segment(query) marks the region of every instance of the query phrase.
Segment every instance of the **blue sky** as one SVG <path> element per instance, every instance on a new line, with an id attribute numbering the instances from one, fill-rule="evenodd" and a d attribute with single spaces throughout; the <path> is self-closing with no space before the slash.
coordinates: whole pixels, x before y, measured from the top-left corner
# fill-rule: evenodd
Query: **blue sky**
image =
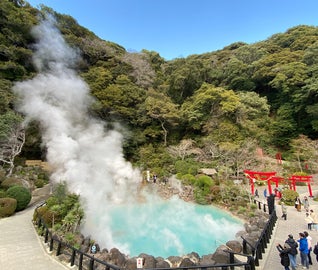
<path id="1" fill-rule="evenodd" d="M 157 52 L 167 60 L 179 57 L 186 57 L 192 54 L 199 54 L 218 50 L 234 42 L 241 41 L 251 44 L 266 39 L 275 33 L 282 33 L 292 27 L 302 24 L 318 26 L 318 0 L 25 0 L 35 7 L 42 3 L 58 12 L 69 15 L 76 19 L 79 24 L 89 29 L 102 39 L 114 42 L 122 46 L 129 51 L 140 51 L 144 49 Z"/>

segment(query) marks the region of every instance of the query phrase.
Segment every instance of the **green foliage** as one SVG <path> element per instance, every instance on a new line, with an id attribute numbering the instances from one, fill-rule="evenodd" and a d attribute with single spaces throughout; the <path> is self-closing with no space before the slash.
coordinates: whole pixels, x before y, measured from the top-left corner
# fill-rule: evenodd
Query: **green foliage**
<path id="1" fill-rule="evenodd" d="M 13 215 L 17 207 L 17 200 L 13 198 L 2 198 L 0 195 L 0 218 L 7 217 Z"/>
<path id="2" fill-rule="evenodd" d="M 27 188 L 20 186 L 13 186 L 9 188 L 6 193 L 7 193 L 8 197 L 10 197 L 16 199 L 17 203 L 16 211 L 20 211 L 25 209 L 28 205 L 31 200 L 31 193 Z"/>
<path id="3" fill-rule="evenodd" d="M 34 183 L 36 187 L 37 188 L 42 188 L 43 187 L 45 183 L 43 179 L 37 179 L 37 181 L 36 179 Z"/>
<path id="4" fill-rule="evenodd" d="M 49 209 L 47 205 L 43 205 L 42 207 L 37 208 L 37 212 L 35 212 L 33 219 L 36 220 L 37 216 L 40 216 L 43 220 L 46 225 L 50 227 L 51 225 L 52 227 L 53 219 L 53 214 Z"/>
<path id="5" fill-rule="evenodd" d="M 0 198 L 4 198 L 7 197 L 5 190 L 0 189 Z"/>
<path id="6" fill-rule="evenodd" d="M 177 160 L 174 165 L 177 173 L 186 174 L 196 175 L 198 170 L 198 164 L 195 164 L 195 162 L 191 162 L 183 160 Z"/>
<path id="7" fill-rule="evenodd" d="M 191 185 L 195 184 L 196 180 L 195 176 L 191 174 L 185 174 L 181 176 L 180 176 L 179 180 L 180 178 L 182 182 L 184 185 Z"/>
<path id="8" fill-rule="evenodd" d="M 0 7 L 0 139 L 7 138 L 11 128 L 21 123 L 22 118 L 12 110 L 16 99 L 11 90 L 15 82 L 31 78 L 35 75 L 35 69 L 31 61 L 33 53 L 31 49 L 35 41 L 30 32 L 31 27 L 39 22 L 39 15 L 48 12 L 57 18 L 57 24 L 63 36 L 71 46 L 80 50 L 83 57 L 76 69 L 88 84 L 96 101 L 89 110 L 107 124 L 114 120 L 123 123 L 131 133 L 124 143 L 124 156 L 145 170 L 149 169 L 161 176 L 177 173 L 180 178 L 186 174 L 186 182 L 192 182 L 190 175 L 196 175 L 203 162 L 209 167 L 216 167 L 224 179 L 239 175 L 247 166 L 254 167 L 261 166 L 255 156 L 255 148 L 261 146 L 266 153 L 271 149 L 290 150 L 288 170 L 301 170 L 301 161 L 310 159 L 314 168 L 317 152 L 314 148 L 306 148 L 312 140 L 317 140 L 318 118 L 318 31 L 317 27 L 301 25 L 254 44 L 236 42 L 218 51 L 166 61 L 156 52 L 144 50 L 140 53 L 129 53 L 121 46 L 110 41 L 102 40 L 89 30 L 81 26 L 71 16 L 60 14 L 48 7 L 42 6 L 41 13 L 23 1 L 1 0 Z M 26 139 L 21 158 L 38 158 L 42 156 L 40 129 L 37 123 L 30 123 L 26 133 Z M 174 155 L 167 151 L 166 146 L 175 145 L 190 138 L 197 145 L 184 154 Z M 206 196 L 206 190 L 198 186 L 197 195 L 201 201 L 218 200 L 218 192 L 228 201 L 230 192 L 226 189 Z M 55 195 L 58 202 L 64 205 L 64 199 L 70 200 L 66 192 L 58 187 Z M 51 209 L 56 217 L 64 218 L 65 206 L 58 209 Z M 40 175 L 34 185 L 41 187 L 48 180 Z M 307 140 L 293 141 L 301 134 L 306 136 Z M 297 167 L 293 161 L 299 162 Z M 185 160 L 189 157 L 194 160 Z"/>
<path id="9" fill-rule="evenodd" d="M 22 184 L 21 180 L 15 177 L 8 177 L 4 179 L 1 183 L 1 187 L 5 189 L 7 189 L 14 186 L 22 186 Z"/>
<path id="10" fill-rule="evenodd" d="M 212 186 L 215 184 L 212 178 L 208 176 L 202 175 L 203 176 L 198 176 L 195 181 L 194 186 L 195 187 L 194 192 L 196 202 L 200 204 L 206 204 L 210 203 L 210 198 L 209 200 L 208 196 L 210 193 Z"/>
<path id="11" fill-rule="evenodd" d="M 282 197 L 281 201 L 285 203 L 285 204 L 290 206 L 294 205 L 295 201 L 295 200 L 299 195 L 296 191 L 289 189 L 284 189 L 282 192 Z"/>

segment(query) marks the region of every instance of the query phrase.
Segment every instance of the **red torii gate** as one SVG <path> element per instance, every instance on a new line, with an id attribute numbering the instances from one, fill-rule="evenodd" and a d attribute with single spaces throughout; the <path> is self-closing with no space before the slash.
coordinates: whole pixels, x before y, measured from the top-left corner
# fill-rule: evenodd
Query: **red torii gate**
<path id="1" fill-rule="evenodd" d="M 254 171 L 244 170 L 245 175 L 250 179 L 251 191 L 252 195 L 254 195 L 255 189 L 254 185 L 255 181 L 267 181 L 268 189 L 270 196 L 272 193 L 272 188 L 270 182 L 276 174 L 276 172 L 260 172 Z"/>
<path id="2" fill-rule="evenodd" d="M 275 182 L 275 196 L 279 196 L 279 197 L 281 196 L 281 192 L 278 192 L 278 183 L 284 180 L 284 179 L 283 177 L 275 176 L 271 178 L 271 181 Z"/>
<path id="3" fill-rule="evenodd" d="M 313 177 L 309 175 L 310 176 L 293 175 L 288 179 L 291 181 L 291 186 L 292 190 L 296 191 L 296 182 L 303 182 L 307 183 L 309 194 L 310 197 L 313 197 L 312 192 L 311 186 L 310 182 L 311 182 Z"/>

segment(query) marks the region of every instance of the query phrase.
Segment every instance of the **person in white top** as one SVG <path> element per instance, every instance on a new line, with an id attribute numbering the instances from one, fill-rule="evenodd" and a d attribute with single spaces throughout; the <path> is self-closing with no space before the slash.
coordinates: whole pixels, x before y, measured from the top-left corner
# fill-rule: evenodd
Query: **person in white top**
<path id="1" fill-rule="evenodd" d="M 304 231 L 304 234 L 307 240 L 308 246 L 308 260 L 310 265 L 312 265 L 312 261 L 310 253 L 311 253 L 312 249 L 312 238 L 308 233 L 307 231 Z"/>

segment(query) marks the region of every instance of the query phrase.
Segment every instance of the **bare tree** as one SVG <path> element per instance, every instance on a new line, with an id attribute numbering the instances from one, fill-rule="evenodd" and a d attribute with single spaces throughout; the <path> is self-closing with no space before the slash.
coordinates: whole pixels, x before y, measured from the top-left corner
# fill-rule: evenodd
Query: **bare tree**
<path id="1" fill-rule="evenodd" d="M 146 89 L 147 88 L 151 86 L 154 80 L 156 75 L 155 72 L 151 66 L 147 55 L 143 53 L 126 53 L 123 58 L 123 61 L 128 64 L 132 66 L 133 70 L 130 75 L 134 77 L 137 85 Z"/>
<path id="2" fill-rule="evenodd" d="M 176 157 L 182 158 L 180 159 L 182 160 L 186 159 L 184 158 L 186 157 L 193 154 L 196 155 L 202 155 L 202 150 L 198 149 L 200 148 L 195 147 L 195 141 L 191 139 L 183 139 L 178 145 L 170 146 L 167 149 L 170 154 Z"/>
<path id="3" fill-rule="evenodd" d="M 7 175 L 10 176 L 14 168 L 14 161 L 16 156 L 20 154 L 23 146 L 25 142 L 25 132 L 24 128 L 22 124 L 22 117 L 12 112 L 8 112 L 0 116 L 0 161 L 7 169 Z"/>

